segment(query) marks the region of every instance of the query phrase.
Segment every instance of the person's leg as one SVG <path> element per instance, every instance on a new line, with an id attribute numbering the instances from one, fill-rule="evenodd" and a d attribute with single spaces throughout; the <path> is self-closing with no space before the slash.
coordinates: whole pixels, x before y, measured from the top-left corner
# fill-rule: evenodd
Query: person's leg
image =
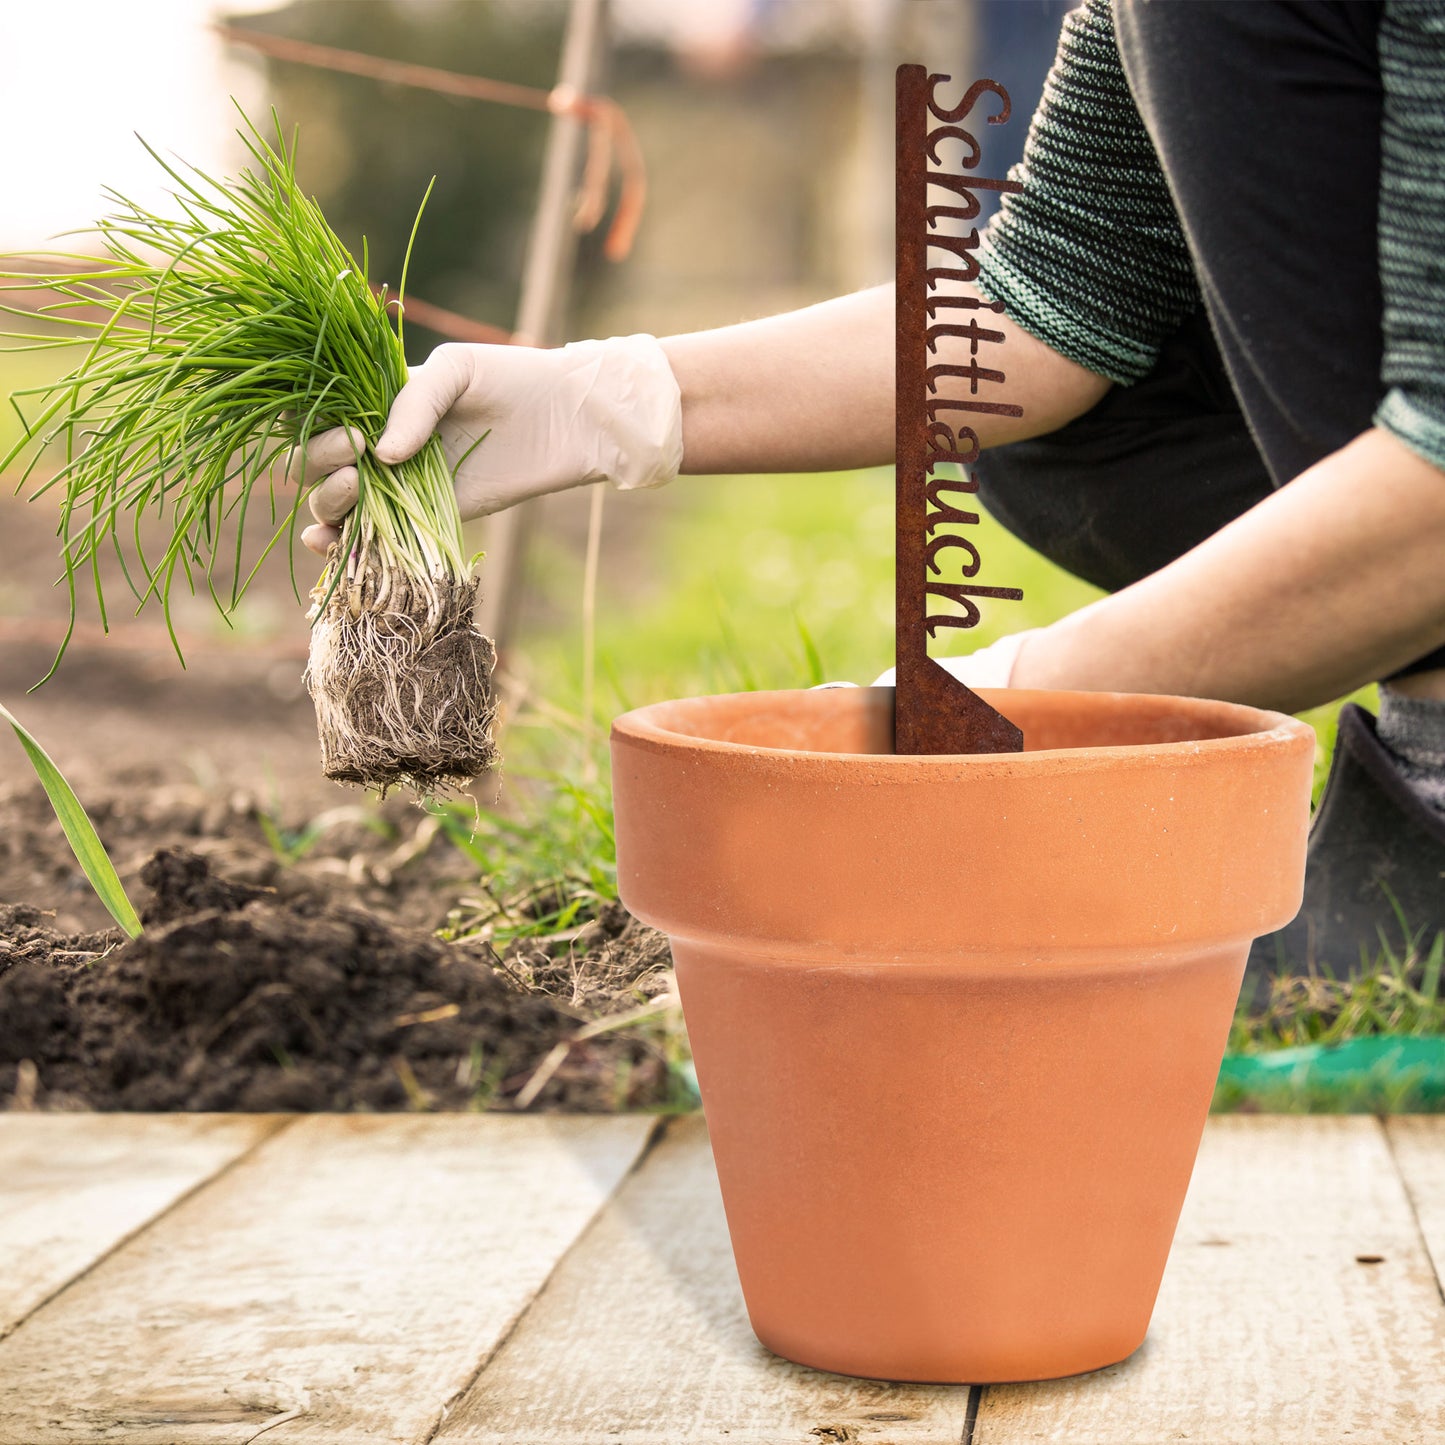
<path id="1" fill-rule="evenodd" d="M 1376 237 L 1382 96 L 1375 36 L 1380 7 L 1349 0 L 1115 0 L 1116 30 L 1128 82 L 1169 181 L 1228 375 L 1275 484 L 1280 486 L 1369 427 L 1380 398 L 1381 310 Z M 1383 682 L 1380 720 L 1352 707 L 1342 713 L 1334 766 L 1311 833 L 1304 905 L 1294 924 L 1256 945 L 1251 967 L 1321 965 L 1342 973 L 1378 954 L 1382 933 L 1401 943 L 1397 914 L 1426 946 L 1445 923 L 1445 810 L 1445 707 L 1445 648 Z"/>

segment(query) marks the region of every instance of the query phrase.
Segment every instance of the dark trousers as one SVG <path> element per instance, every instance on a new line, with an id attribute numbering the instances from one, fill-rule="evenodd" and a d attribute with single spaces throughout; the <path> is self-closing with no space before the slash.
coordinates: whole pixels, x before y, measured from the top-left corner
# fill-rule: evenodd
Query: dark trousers
<path id="1" fill-rule="evenodd" d="M 1376 41 L 1379 5 L 1345 0 L 1115 0 L 1116 26 L 1125 75 L 1164 169 L 1195 265 L 1204 305 L 1167 341 L 1151 374 L 1131 387 L 1115 387 L 1088 413 L 1053 434 L 987 452 L 978 467 L 982 499 L 1000 521 L 1045 556 L 1106 590 L 1117 590 L 1166 565 L 1368 427 L 1380 401 L 1381 303 L 1377 250 L 1382 95 Z M 1443 647 L 1402 671 L 1445 667 Z"/>

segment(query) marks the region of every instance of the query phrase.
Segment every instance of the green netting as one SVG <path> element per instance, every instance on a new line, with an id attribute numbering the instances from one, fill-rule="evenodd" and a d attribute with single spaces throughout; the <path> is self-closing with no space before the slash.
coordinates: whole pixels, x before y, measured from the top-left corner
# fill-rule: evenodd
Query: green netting
<path id="1" fill-rule="evenodd" d="M 1225 1111 L 1251 1108 L 1353 1112 L 1445 1112 L 1445 1035 L 1412 1037 L 1384 1036 L 1361 1038 L 1336 1045 L 1310 1045 L 1249 1054 L 1226 1054 L 1220 1072 L 1214 1108 Z"/>

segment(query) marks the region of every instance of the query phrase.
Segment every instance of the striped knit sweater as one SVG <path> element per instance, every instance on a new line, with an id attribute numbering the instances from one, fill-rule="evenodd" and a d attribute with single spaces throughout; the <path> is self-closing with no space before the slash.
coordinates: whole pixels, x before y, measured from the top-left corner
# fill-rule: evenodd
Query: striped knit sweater
<path id="1" fill-rule="evenodd" d="M 991 300 L 1002 300 L 1020 325 L 1070 359 L 1123 385 L 1148 373 L 1165 338 L 1202 302 L 1194 268 L 1158 159 L 1128 88 L 1115 39 L 1111 0 L 1087 0 L 1066 18 L 1059 53 L 1030 132 L 1024 161 L 1010 173 L 1025 189 L 1007 198 L 979 247 L 980 287 Z M 1384 310 L 1382 379 L 1385 395 L 1374 420 L 1432 463 L 1445 470 L 1445 5 L 1438 0 L 1385 0 L 1377 36 L 1384 98 L 1378 240 Z"/>

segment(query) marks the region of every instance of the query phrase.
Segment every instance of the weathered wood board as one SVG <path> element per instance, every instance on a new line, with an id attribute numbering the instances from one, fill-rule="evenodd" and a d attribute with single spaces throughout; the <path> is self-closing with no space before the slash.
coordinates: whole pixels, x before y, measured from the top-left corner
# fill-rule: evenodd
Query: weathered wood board
<path id="1" fill-rule="evenodd" d="M 0 1339 L 65 1285 L 175 1203 L 282 1127 L 281 1117 L 232 1115 L 51 1115 L 0 1113 Z"/>
<path id="2" fill-rule="evenodd" d="M 466 1386 L 642 1151 L 655 1122 L 644 1118 L 314 1116 L 297 1122 L 123 1246 L 0 1342 L 0 1445 L 103 1440 L 114 1445 L 250 1442 L 264 1427 L 266 1445 L 308 1440 L 333 1445 L 425 1441 L 446 1402 Z"/>
<path id="3" fill-rule="evenodd" d="M 791 1364 L 767 1352 L 751 1333 L 736 1275 L 711 1156 L 701 1118 L 678 1120 L 587 1232 L 478 1381 L 454 1408 L 436 1438 L 436 1445 L 827 1445 L 830 1441 L 954 1445 L 962 1438 L 969 1394 L 966 1388 L 884 1384 L 818 1373 Z"/>
<path id="4" fill-rule="evenodd" d="M 18 1323 L 0 1345 L 0 1445 L 106 1440 L 150 1445 L 414 1442 L 444 1445 L 870 1445 L 1161 1444 L 1188 1440 L 1217 1445 L 1437 1445 L 1445 1440 L 1445 1306 L 1430 1258 L 1445 1259 L 1445 1119 L 1237 1118 L 1211 1121 L 1148 1341 L 1129 1362 L 1076 1380 L 975 1390 L 857 1381 L 798 1368 L 765 1352 L 747 1326 L 701 1119 L 680 1120 L 629 1178 L 653 1125 L 650 1120 L 462 1117 L 274 1117 L 0 1116 L 0 1303 Z"/>
<path id="5" fill-rule="evenodd" d="M 1147 1341 L 1132 1358 L 1119 1366 L 1071 1380 L 984 1390 L 973 1445 L 1172 1445 L 1185 1440 L 1217 1445 L 1436 1445 L 1445 1439 L 1445 1303 L 1380 1123 L 1363 1117 L 1227 1117 L 1210 1121 Z M 1431 1166 L 1436 1188 L 1445 1175 L 1437 1152 Z"/>

